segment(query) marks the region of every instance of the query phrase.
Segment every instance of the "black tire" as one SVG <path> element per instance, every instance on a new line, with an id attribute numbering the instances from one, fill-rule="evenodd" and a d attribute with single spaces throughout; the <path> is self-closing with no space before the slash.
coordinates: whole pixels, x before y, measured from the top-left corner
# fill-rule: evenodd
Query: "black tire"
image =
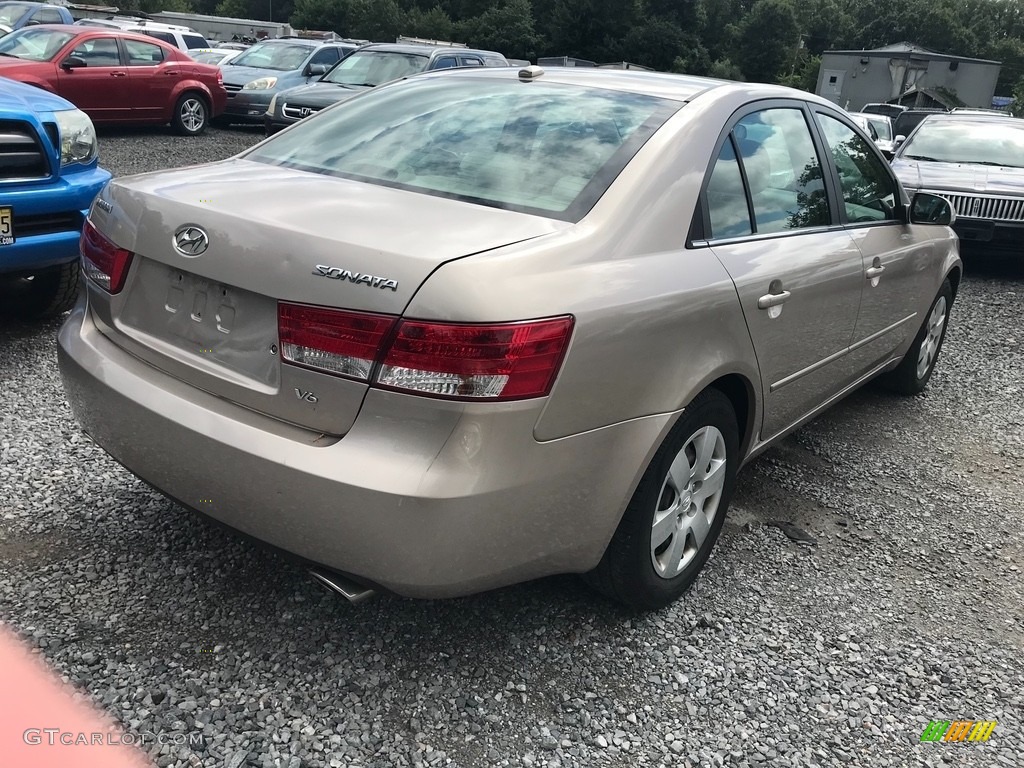
<path id="1" fill-rule="evenodd" d="M 707 389 L 691 402 L 658 450 L 641 480 L 599 565 L 583 578 L 607 596 L 632 608 L 648 610 L 660 608 L 679 598 L 692 586 L 719 536 L 734 489 L 739 455 L 739 439 L 736 415 L 729 399 L 717 389 Z M 709 478 L 721 471 L 721 488 L 716 497 L 699 498 L 701 482 L 693 479 L 702 469 L 689 474 L 691 486 L 681 492 L 675 487 L 669 471 L 676 459 L 685 455 L 686 464 L 691 463 L 690 451 L 702 434 L 715 441 L 714 458 L 721 454 L 724 464 L 713 464 L 718 458 L 708 460 L 717 470 L 705 476 Z M 658 547 L 654 545 L 654 527 L 656 518 L 678 532 L 685 521 L 694 520 L 698 514 L 710 519 L 703 541 L 698 543 L 693 533 L 675 533 Z M 672 576 L 673 569 L 662 575 L 658 571 L 666 566 L 662 559 L 671 560 L 673 545 L 682 534 L 679 543 L 688 545 L 677 566 L 682 568 Z M 691 490 L 694 502 L 689 504 Z"/>
<path id="2" fill-rule="evenodd" d="M 196 92 L 187 92 L 180 97 L 175 106 L 171 124 L 174 131 L 180 135 L 193 136 L 202 134 L 209 125 L 209 107 L 204 97 Z"/>
<path id="3" fill-rule="evenodd" d="M 953 294 L 950 282 L 945 280 L 927 312 L 918 333 L 903 359 L 897 368 L 881 377 L 880 382 L 888 389 L 898 394 L 909 396 L 918 394 L 925 389 L 931 377 L 940 354 L 948 323 L 949 312 L 953 303 Z M 935 329 L 934 324 L 936 312 L 941 303 L 942 317 L 941 328 Z M 922 357 L 922 350 L 927 343 L 930 349 L 926 361 Z"/>
<path id="4" fill-rule="evenodd" d="M 77 294 L 79 275 L 79 263 L 77 260 L 28 275 L 5 280 L 0 296 L 4 299 L 0 302 L 5 308 L 5 313 L 24 319 L 34 320 L 55 317 L 70 309 L 74 305 Z"/>

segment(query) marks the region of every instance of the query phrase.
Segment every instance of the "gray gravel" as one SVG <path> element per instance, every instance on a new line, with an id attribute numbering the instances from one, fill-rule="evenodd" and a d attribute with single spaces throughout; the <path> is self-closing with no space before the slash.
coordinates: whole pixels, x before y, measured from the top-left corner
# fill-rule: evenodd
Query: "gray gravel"
<path id="1" fill-rule="evenodd" d="M 185 512 L 139 483 L 80 433 L 65 402 L 54 359 L 54 325 L 0 324 L 0 617 L 134 734 L 203 733 L 205 747 L 151 746 L 160 766 L 508 766 L 1023 766 L 1024 508 L 1024 267 L 973 263 L 954 312 L 943 357 L 926 395 L 903 401 L 872 388 L 858 393 L 745 469 L 722 541 L 694 591 L 676 606 L 650 615 L 628 615 L 594 595 L 573 577 L 552 578 L 466 599 L 432 602 L 384 598 L 356 608 L 320 589 L 299 567 Z M 103 162 L 118 174 L 220 158 L 256 142 L 260 132 L 233 130 L 184 141 L 160 131 L 112 132 L 101 137 Z M 1000 723 L 987 744 L 921 744 L 919 736 L 930 719 L 995 719 Z M 796 524 L 818 541 L 814 547 L 795 543 L 768 520 Z"/>

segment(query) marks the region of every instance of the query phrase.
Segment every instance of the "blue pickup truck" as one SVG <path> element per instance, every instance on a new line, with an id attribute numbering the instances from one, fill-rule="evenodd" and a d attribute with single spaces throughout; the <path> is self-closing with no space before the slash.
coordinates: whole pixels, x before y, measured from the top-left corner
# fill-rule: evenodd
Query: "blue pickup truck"
<path id="1" fill-rule="evenodd" d="M 79 266 L 79 236 L 92 202 L 112 175 L 98 166 L 96 133 L 88 116 L 66 100 L 37 88 L 0 77 L 0 312 L 29 318 L 54 317 L 72 306 L 77 291 Z"/>
<path id="2" fill-rule="evenodd" d="M 63 7 L 36 2 L 22 2 L 18 0 L 4 2 L 0 2 L 0 34 L 5 34 L 15 29 L 19 29 L 26 26 L 40 24 L 73 24 L 74 20 L 69 10 Z"/>

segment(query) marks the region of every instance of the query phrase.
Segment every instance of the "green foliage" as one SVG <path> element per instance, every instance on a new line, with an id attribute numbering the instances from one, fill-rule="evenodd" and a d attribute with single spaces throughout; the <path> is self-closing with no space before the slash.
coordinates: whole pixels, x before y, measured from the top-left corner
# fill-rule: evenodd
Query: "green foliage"
<path id="1" fill-rule="evenodd" d="M 479 16 L 460 23 L 456 28 L 461 42 L 465 42 L 474 47 L 498 51 L 511 58 L 532 59 L 536 57 L 540 39 L 535 29 L 530 0 L 506 0 L 500 4 L 492 7 Z"/>
<path id="2" fill-rule="evenodd" d="M 795 11 L 789 0 L 758 0 L 743 21 L 740 36 L 741 45 L 737 53 L 739 64 L 751 80 L 763 82 L 775 82 L 794 67 L 799 50 L 800 32 Z"/>

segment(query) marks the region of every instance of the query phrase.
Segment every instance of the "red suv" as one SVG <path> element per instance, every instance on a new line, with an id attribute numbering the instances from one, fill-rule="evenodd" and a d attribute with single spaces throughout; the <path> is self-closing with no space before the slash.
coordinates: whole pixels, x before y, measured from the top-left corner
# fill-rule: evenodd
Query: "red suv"
<path id="1" fill-rule="evenodd" d="M 0 75 L 39 87 L 64 97 L 85 112 L 97 124 L 129 123 L 152 124 L 170 123 L 179 134 L 195 135 L 203 132 L 212 118 L 224 111 L 226 99 L 220 68 L 193 61 L 179 50 L 151 37 L 112 29 L 62 25 L 39 25 L 18 30 L 0 38 Z"/>

